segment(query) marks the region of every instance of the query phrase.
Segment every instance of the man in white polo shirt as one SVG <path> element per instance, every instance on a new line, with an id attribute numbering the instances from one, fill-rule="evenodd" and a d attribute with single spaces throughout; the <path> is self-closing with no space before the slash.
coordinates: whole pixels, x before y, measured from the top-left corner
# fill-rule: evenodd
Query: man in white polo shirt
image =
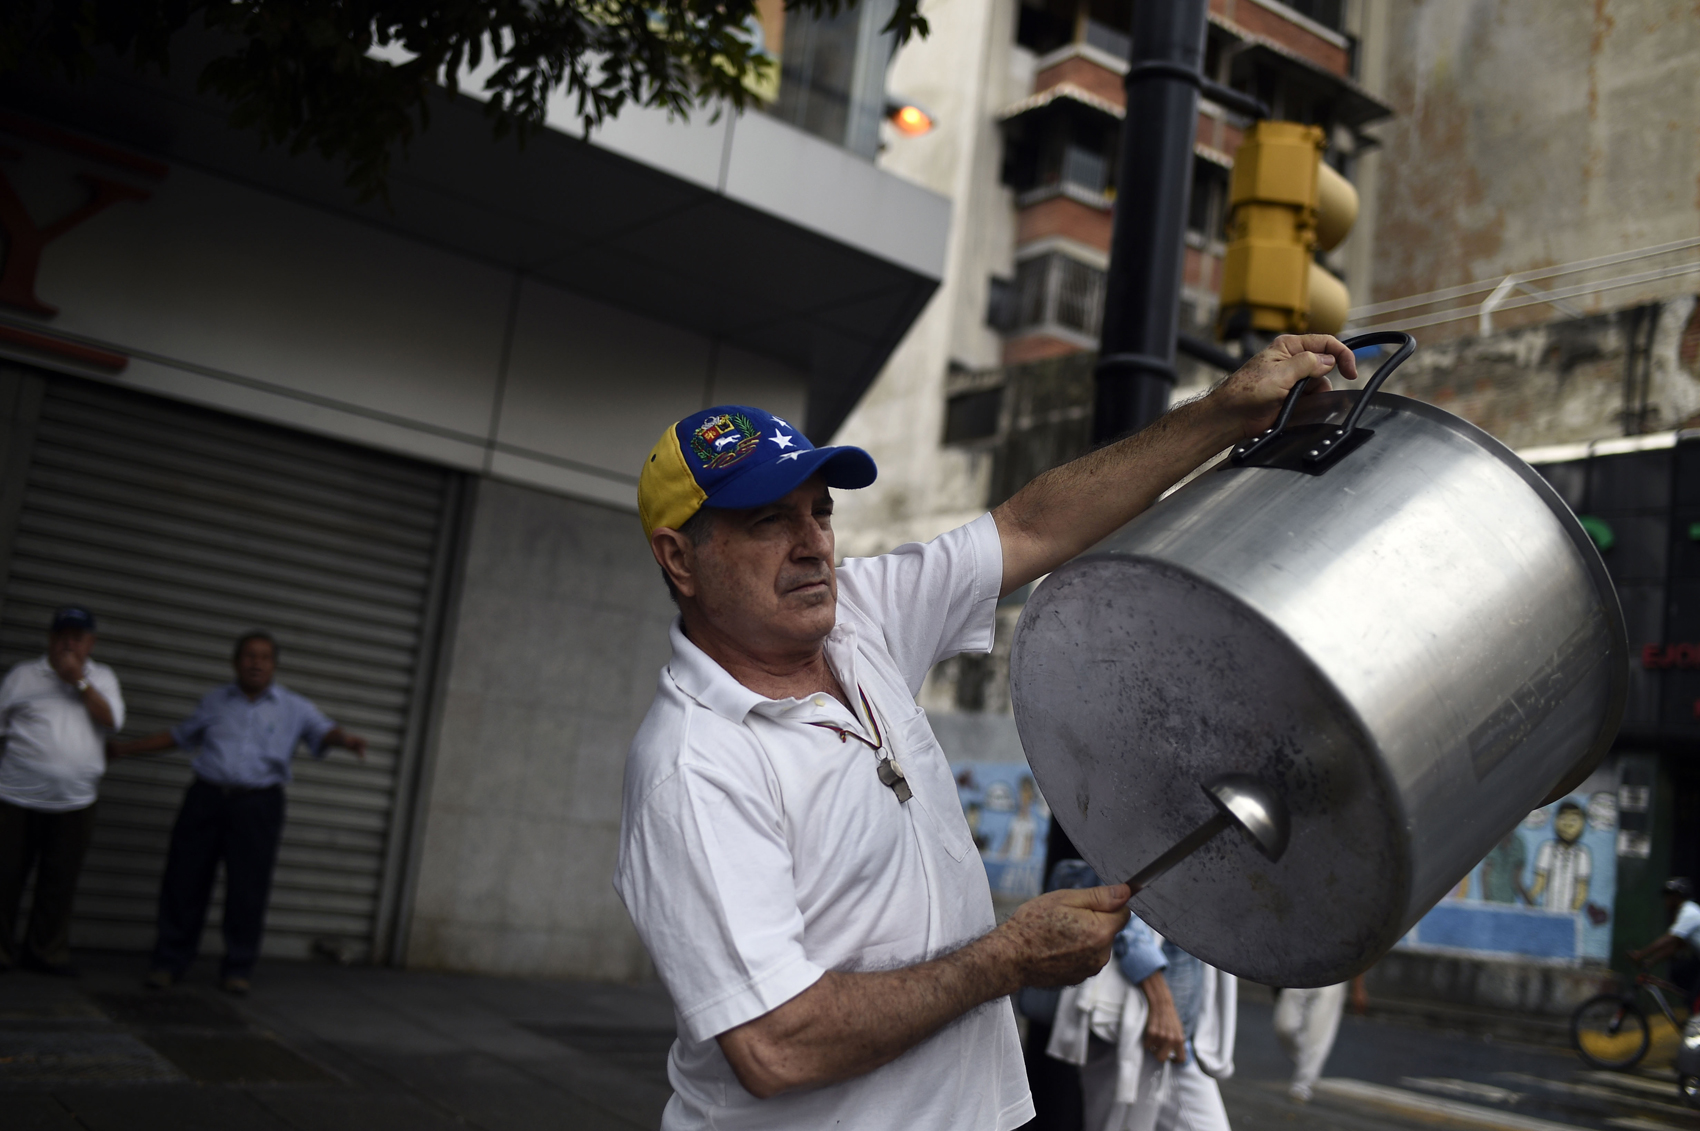
<path id="1" fill-rule="evenodd" d="M 15 665 L 0 684 L 0 891 L 0 970 L 15 965 L 47 973 L 70 975 L 69 930 L 74 893 L 93 830 L 98 781 L 105 771 L 105 738 L 123 725 L 125 708 L 117 678 L 110 668 L 89 658 L 95 642 L 95 619 L 87 609 L 71 605 L 54 613 L 45 655 Z M 23 887 L 32 865 L 37 873 L 30 918 L 21 949 L 16 949 L 16 917 Z"/>
<path id="2" fill-rule="evenodd" d="M 745 405 L 711 408 L 668 427 L 644 464 L 639 487 L 640 520 L 681 614 L 672 629 L 673 653 L 628 759 L 616 886 L 674 1001 L 680 1030 L 668 1063 L 674 1093 L 663 1128 L 1014 1128 L 1033 1116 L 1009 995 L 1022 986 L 1074 984 L 1102 968 L 1127 914 L 1125 885 L 1048 893 L 996 926 L 987 884 L 944 757 L 914 697 L 931 665 L 956 653 L 991 648 L 996 600 L 1063 563 L 1144 510 L 1169 486 L 1229 444 L 1265 429 L 1293 384 L 1335 370 L 1356 377 L 1353 355 L 1331 336 L 1283 337 L 1207 397 L 1176 409 L 1146 431 L 1041 476 L 996 511 L 930 542 L 834 567 L 830 488 L 865 487 L 876 473 L 860 448 L 816 448 L 786 421 Z"/>

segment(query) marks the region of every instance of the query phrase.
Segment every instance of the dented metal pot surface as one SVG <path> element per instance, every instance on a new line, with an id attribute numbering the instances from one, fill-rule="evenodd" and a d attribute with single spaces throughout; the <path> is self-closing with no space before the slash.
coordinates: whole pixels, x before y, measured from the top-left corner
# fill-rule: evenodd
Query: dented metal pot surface
<path id="1" fill-rule="evenodd" d="M 1619 603 L 1597 552 L 1572 513 L 1539 475 L 1493 438 L 1463 420 L 1421 402 L 1368 390 L 1308 396 L 1282 429 L 1241 465 L 1225 462 L 1164 499 L 1100 547 L 1053 573 L 1028 601 L 1015 638 L 1011 675 L 1016 719 L 1031 766 L 1056 818 L 1088 862 L 1106 879 L 1131 876 L 1212 814 L 1201 784 L 1227 773 L 1251 775 L 1279 794 L 1291 814 L 1291 843 L 1273 863 L 1242 837 L 1219 836 L 1138 895 L 1133 906 L 1158 931 L 1212 965 L 1263 983 L 1298 987 L 1339 983 L 1373 963 L 1535 806 L 1578 783 L 1605 753 L 1622 718 L 1628 654 Z"/>

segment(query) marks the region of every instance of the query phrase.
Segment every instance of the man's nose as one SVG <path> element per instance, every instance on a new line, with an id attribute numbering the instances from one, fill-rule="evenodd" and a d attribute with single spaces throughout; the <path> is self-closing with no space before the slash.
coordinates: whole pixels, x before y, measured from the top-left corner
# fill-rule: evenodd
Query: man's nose
<path id="1" fill-rule="evenodd" d="M 794 556 L 809 558 L 825 558 L 830 556 L 832 545 L 830 534 L 811 516 L 806 517 L 800 522 L 794 545 Z"/>

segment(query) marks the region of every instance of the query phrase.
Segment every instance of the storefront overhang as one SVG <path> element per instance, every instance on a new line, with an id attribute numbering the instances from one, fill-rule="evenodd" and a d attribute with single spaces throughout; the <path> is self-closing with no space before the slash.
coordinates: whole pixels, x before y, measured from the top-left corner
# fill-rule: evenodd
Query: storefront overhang
<path id="1" fill-rule="evenodd" d="M 823 441 L 836 430 L 936 289 L 942 271 L 949 220 L 948 200 L 878 170 L 873 164 L 758 113 L 681 123 L 633 109 L 588 141 L 551 126 L 536 133 L 522 149 L 510 138 L 497 140 L 478 102 L 444 97 L 432 109 L 430 126 L 392 166 L 389 202 L 358 202 L 339 165 L 312 154 L 293 155 L 230 126 L 228 106 L 195 90 L 195 78 L 216 45 L 187 34 L 176 39 L 170 75 L 140 74 L 116 60 L 78 84 L 13 77 L 0 87 L 0 104 L 29 117 L 171 163 L 189 166 L 367 222 L 688 329 L 808 374 L 810 433 Z"/>

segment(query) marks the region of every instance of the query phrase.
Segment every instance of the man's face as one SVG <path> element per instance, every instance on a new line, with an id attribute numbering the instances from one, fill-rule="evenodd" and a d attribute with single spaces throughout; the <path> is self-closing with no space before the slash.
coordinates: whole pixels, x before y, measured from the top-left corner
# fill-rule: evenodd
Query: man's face
<path id="1" fill-rule="evenodd" d="M 87 661 L 92 651 L 96 638 L 94 632 L 78 629 L 64 629 L 50 633 L 49 642 L 49 654 L 50 660 L 66 657 L 73 659 L 79 666 Z"/>
<path id="2" fill-rule="evenodd" d="M 1580 837 L 1583 831 L 1585 820 L 1584 815 L 1574 809 L 1561 812 L 1555 820 L 1554 827 L 1555 832 L 1560 840 L 1567 844 L 1572 844 Z"/>
<path id="3" fill-rule="evenodd" d="M 263 691 L 272 681 L 275 670 L 275 658 L 272 644 L 268 640 L 255 639 L 244 642 L 236 658 L 235 669 L 238 685 L 243 692 L 252 695 Z"/>
<path id="4" fill-rule="evenodd" d="M 818 646 L 835 624 L 836 582 L 833 560 L 835 543 L 831 523 L 833 501 L 823 481 L 815 476 L 772 505 L 752 509 L 719 511 L 709 539 L 694 548 L 694 572 L 689 599 L 696 612 L 752 653 L 785 652 Z"/>

